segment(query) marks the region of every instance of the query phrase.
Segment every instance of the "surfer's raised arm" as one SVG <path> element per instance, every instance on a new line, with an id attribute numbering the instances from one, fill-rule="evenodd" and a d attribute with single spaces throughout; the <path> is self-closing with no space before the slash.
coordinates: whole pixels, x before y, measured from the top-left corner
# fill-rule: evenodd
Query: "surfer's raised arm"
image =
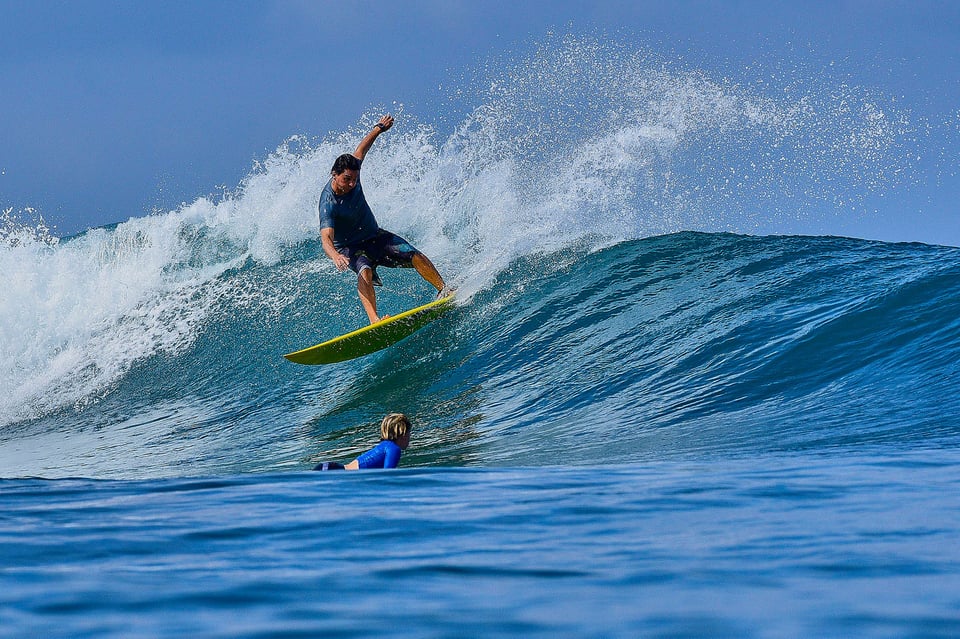
<path id="1" fill-rule="evenodd" d="M 366 136 L 361 140 L 353 154 L 357 158 L 362 161 L 378 136 L 392 127 L 395 119 L 390 115 L 385 115 L 380 120 Z"/>

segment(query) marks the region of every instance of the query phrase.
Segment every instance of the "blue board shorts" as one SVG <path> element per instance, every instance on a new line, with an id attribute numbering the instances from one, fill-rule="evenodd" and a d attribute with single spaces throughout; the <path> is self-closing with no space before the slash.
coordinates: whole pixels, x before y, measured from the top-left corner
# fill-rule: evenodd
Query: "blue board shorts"
<path id="1" fill-rule="evenodd" d="M 338 252 L 348 258 L 350 269 L 359 274 L 366 268 L 373 270 L 373 284 L 382 287 L 382 283 L 376 271 L 377 265 L 393 268 L 408 268 L 413 267 L 412 259 L 420 252 L 404 239 L 388 231 L 380 229 L 375 237 L 357 244 L 339 248 Z"/>

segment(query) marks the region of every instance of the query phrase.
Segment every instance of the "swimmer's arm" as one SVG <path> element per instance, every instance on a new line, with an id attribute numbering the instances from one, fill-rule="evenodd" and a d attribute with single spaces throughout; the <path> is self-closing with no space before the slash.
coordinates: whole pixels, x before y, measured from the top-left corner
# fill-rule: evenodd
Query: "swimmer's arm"
<path id="1" fill-rule="evenodd" d="M 384 468 L 389 469 L 397 468 L 399 463 L 402 452 L 399 448 L 390 448 L 385 457 L 384 464 Z"/>

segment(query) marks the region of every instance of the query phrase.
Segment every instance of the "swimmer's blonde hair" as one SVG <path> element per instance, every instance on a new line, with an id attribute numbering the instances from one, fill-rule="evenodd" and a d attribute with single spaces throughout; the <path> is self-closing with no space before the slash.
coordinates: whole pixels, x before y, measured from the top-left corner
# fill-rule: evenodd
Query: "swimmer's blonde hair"
<path id="1" fill-rule="evenodd" d="M 411 431 L 411 424 L 408 418 L 403 414 L 397 413 L 393 413 L 385 416 L 381 423 L 381 438 L 385 440 L 395 441 Z"/>

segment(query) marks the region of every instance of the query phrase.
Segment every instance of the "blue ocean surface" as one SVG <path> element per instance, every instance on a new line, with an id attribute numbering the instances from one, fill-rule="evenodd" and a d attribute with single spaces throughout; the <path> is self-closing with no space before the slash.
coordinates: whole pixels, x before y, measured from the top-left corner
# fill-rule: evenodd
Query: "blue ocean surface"
<path id="1" fill-rule="evenodd" d="M 301 636 L 914 636 L 955 637 L 960 583 L 957 571 L 957 453 L 926 450 L 853 455 L 771 454 L 754 459 L 628 464 L 590 468 L 415 468 L 386 473 L 289 473 L 140 481 L 46 480 L 23 479 L 3 481 L 4 634 L 8 636 L 199 636 L 222 637 Z"/>
<path id="2" fill-rule="evenodd" d="M 352 362 L 311 368 L 288 363 L 282 355 L 359 327 L 364 321 L 352 276 L 338 274 L 319 246 L 315 206 L 333 158 L 356 142 L 356 130 L 317 140 L 290 138 L 231 192 L 63 239 L 4 213 L 0 225 L 0 451 L 0 637 L 530 636 L 652 637 L 960 637 L 960 249 L 796 232 L 885 193 L 907 163 L 910 123 L 852 89 L 832 112 L 833 91 L 773 97 L 628 55 L 610 62 L 590 47 L 564 52 L 565 68 L 523 63 L 516 68 L 449 132 L 410 114 L 364 161 L 363 186 L 381 223 L 425 251 L 458 290 L 456 309 L 394 347 Z M 318 461 L 348 461 L 377 442 L 379 420 L 388 412 L 404 412 L 415 428 L 397 471 L 312 472 Z M 411 270 L 382 270 L 381 310 L 392 314 L 430 300 L 433 291 Z"/>

